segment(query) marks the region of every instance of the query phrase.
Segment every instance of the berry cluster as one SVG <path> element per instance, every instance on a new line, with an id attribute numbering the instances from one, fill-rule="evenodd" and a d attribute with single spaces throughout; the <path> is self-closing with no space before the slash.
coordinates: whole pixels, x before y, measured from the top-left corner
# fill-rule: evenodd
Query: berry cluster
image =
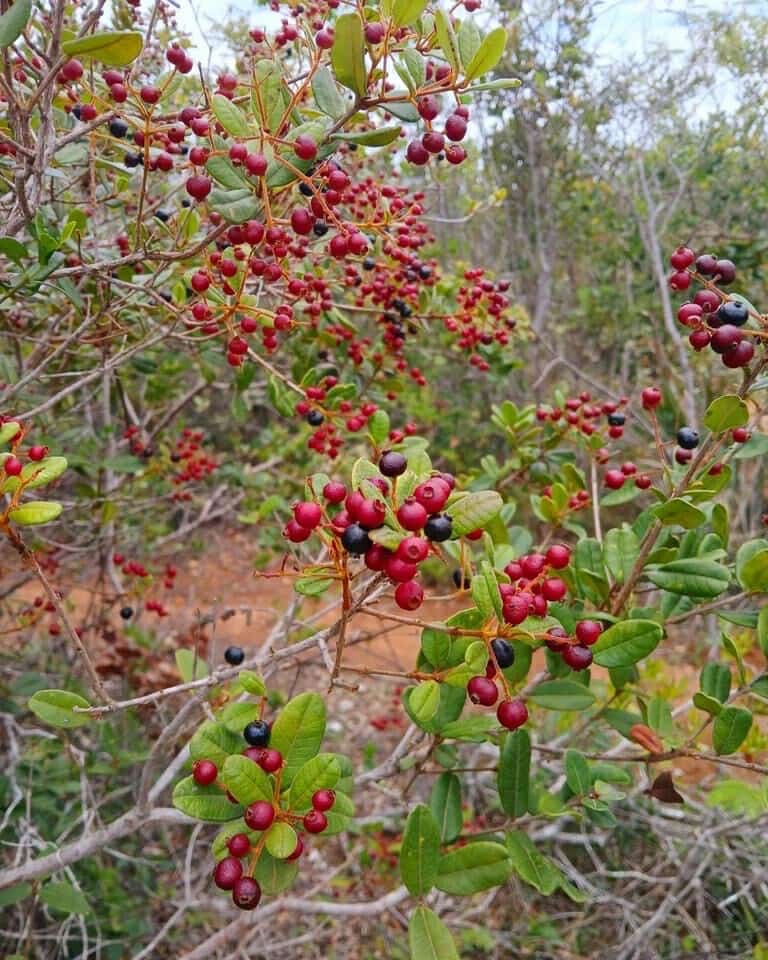
<path id="1" fill-rule="evenodd" d="M 430 94 L 418 98 L 416 106 L 419 114 L 425 122 L 428 131 L 420 138 L 410 141 L 406 150 L 406 158 L 412 165 L 425 166 L 432 157 L 443 158 L 453 165 L 461 164 L 466 157 L 466 151 L 458 144 L 466 137 L 469 115 L 469 109 L 460 103 L 456 104 L 444 122 L 442 131 L 435 129 L 434 123 L 442 111 L 441 98 L 436 95 Z M 448 64 L 442 64 L 434 69 L 434 83 L 449 82 L 451 71 Z"/>
<path id="2" fill-rule="evenodd" d="M 624 395 L 617 401 L 607 401 L 600 403 L 595 403 L 590 392 L 584 391 L 577 396 L 568 397 L 562 407 L 558 406 L 552 407 L 539 406 L 536 411 L 536 418 L 541 422 L 549 422 L 561 427 L 564 434 L 569 428 L 589 437 L 602 429 L 596 422 L 601 416 L 605 416 L 607 423 L 607 434 L 612 439 L 620 439 L 623 435 L 626 422 L 626 414 L 624 410 L 630 399 Z"/>
<path id="3" fill-rule="evenodd" d="M 677 319 L 683 325 L 691 329 L 688 339 L 695 350 L 700 351 L 708 347 L 720 356 L 723 365 L 729 368 L 745 367 L 754 357 L 755 343 L 743 329 L 749 319 L 749 309 L 745 303 L 722 292 L 718 287 L 731 285 L 736 276 L 736 269 L 732 261 L 718 258 L 711 254 L 696 255 L 689 247 L 679 247 L 670 258 L 675 271 L 670 278 L 670 284 L 674 290 L 687 290 L 693 277 L 704 285 L 692 300 L 681 305 L 677 313 Z"/>
<path id="4" fill-rule="evenodd" d="M 570 551 L 568 547 L 559 544 L 549 547 L 546 554 L 534 553 L 525 555 L 507 565 L 503 570 L 510 580 L 509 584 L 503 583 L 498 586 L 502 601 L 502 610 L 504 622 L 517 626 L 530 616 L 544 617 L 547 613 L 549 602 L 561 602 L 567 594 L 567 584 L 558 576 L 553 576 L 551 571 L 558 571 L 566 568 L 570 562 Z"/>

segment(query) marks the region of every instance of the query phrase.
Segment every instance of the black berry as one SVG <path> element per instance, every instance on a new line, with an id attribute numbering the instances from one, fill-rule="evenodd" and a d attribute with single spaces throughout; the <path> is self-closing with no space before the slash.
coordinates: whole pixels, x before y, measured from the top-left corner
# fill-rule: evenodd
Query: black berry
<path id="1" fill-rule="evenodd" d="M 401 454 L 394 451 L 388 451 L 383 454 L 379 462 L 379 469 L 382 474 L 387 477 L 394 477 L 399 476 L 404 473 L 407 468 L 407 459 Z"/>
<path id="2" fill-rule="evenodd" d="M 741 301 L 726 301 L 718 308 L 716 316 L 718 321 L 718 325 L 725 325 L 742 326 L 748 321 L 748 309 Z"/>
<path id="3" fill-rule="evenodd" d="M 271 731 L 268 723 L 264 721 L 261 720 L 257 721 L 253 721 L 246 725 L 243 731 L 244 738 L 250 746 L 259 747 L 266 747 L 269 743 Z"/>
<path id="4" fill-rule="evenodd" d="M 491 643 L 492 650 L 499 667 L 504 669 L 510 666 L 514 663 L 515 657 L 514 650 L 505 638 L 496 637 Z"/>
<path id="5" fill-rule="evenodd" d="M 123 119 L 113 119 L 109 126 L 110 133 L 117 138 L 124 138 L 128 131 L 128 125 Z"/>
<path id="6" fill-rule="evenodd" d="M 679 446 L 685 450 L 693 450 L 698 446 L 699 440 L 699 435 L 697 431 L 689 427 L 681 427 L 677 434 L 677 442 Z"/>
<path id="7" fill-rule="evenodd" d="M 446 514 L 437 514 L 429 517 L 424 527 L 424 534 L 430 541 L 441 542 L 448 540 L 452 537 L 452 519 Z"/>
<path id="8" fill-rule="evenodd" d="M 324 416 L 320 411 L 316 410 L 312 410 L 306 415 L 306 420 L 308 424 L 314 427 L 320 426 L 324 420 Z"/>
<path id="9" fill-rule="evenodd" d="M 225 650 L 224 657 L 227 663 L 233 666 L 238 666 L 243 662 L 245 655 L 243 649 L 237 645 L 232 645 Z"/>
<path id="10" fill-rule="evenodd" d="M 616 412 L 618 413 L 613 413 L 608 416 L 608 422 L 610 426 L 622 426 L 626 423 L 626 418 L 625 414 Z"/>
<path id="11" fill-rule="evenodd" d="M 342 546 L 351 554 L 360 556 L 364 554 L 371 548 L 372 544 L 367 532 L 364 527 L 357 523 L 352 523 L 346 527 L 341 537 Z"/>
<path id="12" fill-rule="evenodd" d="M 466 590 L 471 588 L 471 579 L 466 575 L 462 577 L 462 572 L 459 568 L 453 571 L 452 577 L 454 584 L 458 589 L 462 588 Z"/>
<path id="13" fill-rule="evenodd" d="M 120 611 L 121 618 L 125 620 L 129 620 L 133 615 L 134 611 L 132 607 L 128 606 L 124 606 Z"/>

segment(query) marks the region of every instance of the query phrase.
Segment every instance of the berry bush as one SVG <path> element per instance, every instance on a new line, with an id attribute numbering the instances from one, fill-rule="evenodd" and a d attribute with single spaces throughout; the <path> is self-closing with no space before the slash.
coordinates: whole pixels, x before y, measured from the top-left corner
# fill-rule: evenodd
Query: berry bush
<path id="1" fill-rule="evenodd" d="M 670 252 L 669 295 L 691 297 L 676 309 L 701 385 L 682 413 L 665 383 L 638 381 L 628 393 L 540 376 L 535 401 L 513 402 L 509 382 L 541 345 L 503 272 L 444 255 L 433 227 L 443 190 L 459 193 L 479 162 L 473 127 L 489 98 L 510 97 L 519 81 L 505 74 L 508 31 L 473 0 L 452 7 L 416 0 L 357 5 L 329 0 L 270 10 L 274 28 L 248 27 L 220 71 L 195 62 L 170 4 L 114 4 L 111 26 L 101 5 L 13 1 L 0 14 L 0 193 L 4 354 L 1 358 L 2 714 L 8 740 L 0 895 L 9 957 L 188 957 L 306 955 L 343 920 L 390 925 L 386 947 L 362 931 L 337 956 L 389 956 L 428 960 L 511 953 L 476 920 L 503 888 L 549 912 L 586 910 L 603 901 L 587 861 L 597 845 L 611 851 L 611 874 L 663 887 L 622 929 L 621 957 L 669 957 L 670 914 L 710 957 L 712 944 L 685 906 L 716 857 L 749 858 L 727 845 L 767 814 L 768 552 L 764 515 L 744 516 L 737 493 L 768 448 L 764 420 L 768 317 L 738 292 L 737 264 L 681 245 Z M 246 588 L 273 601 L 274 625 L 229 644 L 216 632 L 245 611 L 229 596 L 203 610 L 201 579 L 179 600 L 193 548 L 212 553 L 234 596 L 243 530 L 254 569 Z M 767 914 L 762 880 L 740 866 L 720 899 L 749 904 L 738 941 L 756 949 Z M 660 836 L 642 823 L 680 810 L 699 830 L 689 854 L 674 835 L 656 876 L 646 862 Z M 384 665 L 366 652 L 394 629 L 414 640 L 411 663 Z M 598 929 L 574 937 L 577 955 L 606 956 Z M 566 956 L 538 947 L 541 930 L 521 944 L 524 956 Z M 266 946 L 273 923 L 284 940 Z"/>

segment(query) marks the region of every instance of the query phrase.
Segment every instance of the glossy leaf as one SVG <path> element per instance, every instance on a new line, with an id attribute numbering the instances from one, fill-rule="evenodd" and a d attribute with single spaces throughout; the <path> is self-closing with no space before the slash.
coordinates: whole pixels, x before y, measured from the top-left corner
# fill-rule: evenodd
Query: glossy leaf
<path id="1" fill-rule="evenodd" d="M 64 690 L 47 689 L 38 691 L 28 700 L 28 708 L 45 723 L 55 727 L 70 728 L 81 726 L 90 722 L 92 718 L 89 714 L 74 712 L 73 707 L 87 708 L 92 705 L 80 695 Z"/>
<path id="2" fill-rule="evenodd" d="M 589 793 L 592 783 L 589 765 L 583 754 L 576 750 L 568 749 L 565 755 L 565 770 L 567 783 L 571 791 L 576 795 L 580 796 Z"/>
<path id="3" fill-rule="evenodd" d="M 439 45 L 454 73 L 458 77 L 461 71 L 461 61 L 457 38 L 449 17 L 442 9 L 437 9 L 434 16 L 435 22 L 435 29 Z"/>
<path id="4" fill-rule="evenodd" d="M 624 667 L 638 662 L 650 654 L 658 645 L 663 635 L 662 627 L 654 621 L 646 620 L 626 620 L 612 625 L 600 635 L 592 650 L 595 664 L 606 667 Z"/>
<path id="5" fill-rule="evenodd" d="M 66 881 L 49 881 L 42 886 L 39 892 L 40 900 L 57 913 L 86 915 L 92 912 L 91 908 L 83 893 L 72 884 Z"/>
<path id="6" fill-rule="evenodd" d="M 423 906 L 418 906 L 410 917 L 408 932 L 411 960 L 459 960 L 459 956 L 452 936 L 449 930 L 433 911 Z"/>
<path id="7" fill-rule="evenodd" d="M 63 52 L 71 57 L 89 56 L 108 66 L 126 66 L 135 60 L 141 52 L 143 47 L 143 39 L 142 34 L 136 31 L 119 31 L 90 34 L 81 38 L 65 41 L 61 44 Z"/>
<path id="8" fill-rule="evenodd" d="M 240 805 L 231 803 L 224 792 L 215 784 L 205 786 L 197 785 L 192 776 L 188 776 L 177 783 L 173 791 L 172 798 L 173 805 L 182 812 L 195 819 L 211 822 L 225 822 L 241 816 L 244 808 Z"/>
<path id="9" fill-rule="evenodd" d="M 22 33 L 31 15 L 32 9 L 32 0 L 16 0 L 13 4 L 0 18 L 0 49 L 10 46 Z"/>
<path id="10" fill-rule="evenodd" d="M 250 136 L 252 132 L 249 126 L 245 115 L 241 109 L 226 97 L 220 94 L 214 94 L 211 98 L 211 107 L 215 117 L 224 129 L 233 136 L 244 138 Z"/>
<path id="11" fill-rule="evenodd" d="M 299 861 L 289 862 L 283 859 L 276 859 L 267 851 L 262 851 L 257 862 L 254 874 L 255 878 L 262 888 L 262 893 L 269 896 L 273 896 L 282 892 L 292 886 L 298 873 L 299 867 Z"/>
<path id="12" fill-rule="evenodd" d="M 730 754 L 736 751 L 746 738 L 752 725 L 752 715 L 750 711 L 743 708 L 728 706 L 721 711 L 715 719 L 713 727 L 713 746 L 718 755 Z"/>
<path id="13" fill-rule="evenodd" d="M 676 525 L 689 529 L 694 529 L 702 525 L 707 520 L 704 512 L 687 501 L 681 498 L 672 498 L 672 499 L 654 508 L 652 512 L 666 526 Z"/>
<path id="14" fill-rule="evenodd" d="M 273 787 L 269 777 L 256 762 L 247 757 L 238 754 L 227 757 L 220 772 L 221 777 L 230 793 L 245 807 L 257 801 L 273 802 Z"/>
<path id="15" fill-rule="evenodd" d="M 335 41 L 331 51 L 331 61 L 334 73 L 339 83 L 350 89 L 359 97 L 365 96 L 367 89 L 367 73 L 364 60 L 364 52 L 365 48 L 362 22 L 358 13 L 349 13 L 339 16 L 335 24 Z"/>
<path id="16" fill-rule="evenodd" d="M 727 395 L 718 398 L 711 403 L 704 415 L 704 425 L 715 434 L 744 425 L 749 421 L 749 412 L 745 401 L 736 395 Z"/>
<path id="17" fill-rule="evenodd" d="M 284 860 L 293 853 L 296 848 L 297 842 L 297 835 L 295 831 L 288 823 L 282 821 L 278 821 L 273 823 L 271 827 L 265 832 L 265 845 L 267 850 L 275 859 Z"/>
<path id="18" fill-rule="evenodd" d="M 452 843 L 460 834 L 463 824 L 463 816 L 461 806 L 461 783 L 458 777 L 450 772 L 444 772 L 437 777 L 431 791 L 430 798 L 430 806 L 439 830 L 442 843 Z"/>
<path id="19" fill-rule="evenodd" d="M 394 0 L 392 8 L 392 20 L 397 27 L 409 26 L 414 23 L 422 14 L 427 6 L 428 0 Z"/>
<path id="20" fill-rule="evenodd" d="M 463 536 L 477 529 L 482 528 L 488 523 L 499 513 L 503 502 L 501 496 L 495 491 L 481 491 L 465 495 L 450 505 L 447 510 L 453 521 L 453 537 Z"/>
<path id="21" fill-rule="evenodd" d="M 468 80 L 472 80 L 492 70 L 498 63 L 503 55 L 506 44 L 507 36 L 505 27 L 497 27 L 486 35 L 472 59 L 466 66 L 465 75 Z"/>
<path id="22" fill-rule="evenodd" d="M 420 803 L 409 814 L 404 830 L 399 859 L 400 873 L 404 884 L 413 896 L 423 896 L 433 887 L 438 870 L 440 846 L 440 831 L 430 808 Z"/>
<path id="23" fill-rule="evenodd" d="M 281 710 L 272 728 L 270 746 L 282 753 L 284 761 L 282 784 L 288 786 L 296 773 L 305 763 L 317 754 L 325 734 L 326 716 L 326 707 L 323 698 L 315 693 L 302 693 L 290 700 Z"/>
<path id="24" fill-rule="evenodd" d="M 531 755 L 531 745 L 530 736 L 525 728 L 520 728 L 506 735 L 500 754 L 497 777 L 497 786 L 502 809 L 512 817 L 522 816 L 528 811 Z"/>
<path id="25" fill-rule="evenodd" d="M 539 706 L 546 709 L 562 711 L 575 711 L 587 709 L 594 703 L 595 695 L 590 689 L 577 681 L 559 679 L 541 682 L 534 688 L 529 697 L 530 701 Z"/>
<path id="26" fill-rule="evenodd" d="M 534 887 L 542 894 L 547 896 L 553 893 L 561 883 L 562 874 L 549 858 L 541 853 L 527 835 L 521 831 L 508 831 L 506 835 L 506 844 L 512 867 L 522 880 Z"/>
<path id="27" fill-rule="evenodd" d="M 507 850 L 502 844 L 488 841 L 477 841 L 444 854 L 440 859 L 439 868 L 435 886 L 443 892 L 455 895 L 466 896 L 503 884 L 507 879 L 512 869 Z"/>
<path id="28" fill-rule="evenodd" d="M 309 761 L 297 772 L 290 789 L 288 803 L 290 809 L 297 811 L 304 811 L 310 807 L 312 795 L 319 789 L 331 789 L 336 786 L 341 774 L 341 770 L 338 758 L 334 755 L 329 753 L 320 753 Z"/>
<path id="29" fill-rule="evenodd" d="M 63 509 L 61 504 L 50 501 L 29 501 L 10 511 L 8 515 L 11 521 L 21 526 L 41 525 L 57 519 Z"/>
<path id="30" fill-rule="evenodd" d="M 726 590 L 730 581 L 728 571 L 720 564 L 714 561 L 697 559 L 674 560 L 646 573 L 647 578 L 657 586 L 672 593 L 684 595 L 699 599 L 710 599 L 718 596 Z"/>
<path id="31" fill-rule="evenodd" d="M 343 116 L 347 108 L 344 100 L 338 91 L 334 77 L 330 70 L 325 66 L 319 66 L 312 79 L 312 90 L 317 107 L 325 114 L 336 120 Z"/>

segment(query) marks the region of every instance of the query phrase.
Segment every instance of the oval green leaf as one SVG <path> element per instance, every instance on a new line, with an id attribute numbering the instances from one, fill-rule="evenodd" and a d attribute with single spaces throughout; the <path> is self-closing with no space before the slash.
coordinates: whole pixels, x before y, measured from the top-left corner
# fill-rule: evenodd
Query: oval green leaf
<path id="1" fill-rule="evenodd" d="M 664 634 L 660 625 L 654 621 L 646 620 L 626 620 L 612 625 L 602 633 L 598 640 L 592 648 L 594 662 L 600 666 L 612 668 L 632 665 L 650 654 L 657 646 Z"/>
<path id="2" fill-rule="evenodd" d="M 231 803 L 224 792 L 215 784 L 200 787 L 190 775 L 177 783 L 172 795 L 173 805 L 182 812 L 195 819 L 211 822 L 224 822 L 241 817 L 243 812 L 243 806 Z"/>
<path id="3" fill-rule="evenodd" d="M 365 96 L 367 89 L 367 74 L 364 58 L 365 47 L 362 21 L 358 13 L 347 13 L 337 18 L 335 26 L 335 41 L 331 51 L 331 62 L 333 71 L 338 82 L 352 91 L 359 97 Z"/>
<path id="4" fill-rule="evenodd" d="M 545 709 L 564 711 L 576 711 L 586 709 L 594 703 L 595 695 L 590 689 L 577 681 L 569 680 L 553 680 L 543 682 L 537 685 L 529 696 L 530 701 Z"/>
<path id="5" fill-rule="evenodd" d="M 722 709 L 715 719 L 713 727 L 713 745 L 717 754 L 722 755 L 734 753 L 747 737 L 752 724 L 752 713 L 747 709 L 729 706 Z"/>
<path id="6" fill-rule="evenodd" d="M 410 919 L 408 932 L 411 960 L 459 960 L 459 956 L 451 933 L 442 921 L 428 908 L 421 906 L 415 909 Z"/>
<path id="7" fill-rule="evenodd" d="M 531 752 L 531 742 L 527 729 L 519 728 L 505 737 L 500 756 L 497 777 L 497 787 L 502 809 L 513 818 L 524 815 L 528 811 Z"/>
<path id="8" fill-rule="evenodd" d="M 142 34 L 136 31 L 118 31 L 97 33 L 62 43 L 62 50 L 70 56 L 90 56 L 104 64 L 111 66 L 125 66 L 134 61 L 142 51 L 143 43 Z"/>
<path id="9" fill-rule="evenodd" d="M 39 525 L 53 521 L 62 513 L 62 504 L 50 501 L 30 501 L 9 512 L 9 519 L 13 522 L 22 526 Z"/>
<path id="10" fill-rule="evenodd" d="M 32 7 L 32 0 L 16 0 L 13 4 L 0 18 L 0 49 L 10 46 L 22 33 L 31 15 Z"/>
<path id="11" fill-rule="evenodd" d="M 80 726 L 88 723 L 91 719 L 90 714 L 74 712 L 73 707 L 87 708 L 92 705 L 80 695 L 65 690 L 51 689 L 37 691 L 29 700 L 28 705 L 29 709 L 44 722 L 56 727 L 69 728 Z"/>
<path id="12" fill-rule="evenodd" d="M 227 757 L 220 771 L 221 778 L 229 791 L 240 803 L 246 806 L 257 801 L 272 802 L 274 793 L 272 783 L 268 776 L 257 763 L 247 757 L 240 755 L 232 755 Z"/>
<path id="13" fill-rule="evenodd" d="M 286 822 L 279 821 L 272 824 L 265 835 L 265 845 L 268 852 L 277 860 L 284 860 L 293 853 L 296 848 L 297 842 L 297 835 L 294 829 Z"/>
<path id="14" fill-rule="evenodd" d="M 299 769 L 291 786 L 288 797 L 288 806 L 293 811 L 303 811 L 311 807 L 311 799 L 314 792 L 321 789 L 332 789 L 337 783 L 341 774 L 339 759 L 333 754 L 327 753 L 321 753 L 310 760 Z"/>
<path id="15" fill-rule="evenodd" d="M 465 896 L 503 884 L 508 878 L 512 868 L 509 859 L 507 849 L 499 843 L 488 841 L 479 841 L 446 853 L 441 857 L 438 874 L 435 884 L 438 889 L 446 893 Z"/>
<path id="16" fill-rule="evenodd" d="M 744 425 L 749 421 L 749 413 L 745 401 L 736 395 L 727 395 L 718 398 L 711 403 L 704 416 L 704 425 L 715 434 Z"/>
<path id="17" fill-rule="evenodd" d="M 404 884 L 413 896 L 423 896 L 433 887 L 438 870 L 440 846 L 440 831 L 430 808 L 420 803 L 413 809 L 407 819 L 402 841 L 399 860 L 401 876 Z"/>
<path id="18" fill-rule="evenodd" d="M 465 69 L 465 77 L 470 81 L 490 71 L 496 66 L 503 55 L 507 39 L 507 33 L 505 27 L 498 27 L 491 31 L 483 40 L 480 46 Z"/>
<path id="19" fill-rule="evenodd" d="M 282 753 L 284 760 L 282 784 L 286 786 L 290 785 L 297 771 L 309 760 L 317 754 L 325 734 L 326 718 L 326 709 L 324 699 L 317 694 L 306 692 L 298 695 L 288 702 L 281 710 L 272 728 L 270 746 Z"/>

